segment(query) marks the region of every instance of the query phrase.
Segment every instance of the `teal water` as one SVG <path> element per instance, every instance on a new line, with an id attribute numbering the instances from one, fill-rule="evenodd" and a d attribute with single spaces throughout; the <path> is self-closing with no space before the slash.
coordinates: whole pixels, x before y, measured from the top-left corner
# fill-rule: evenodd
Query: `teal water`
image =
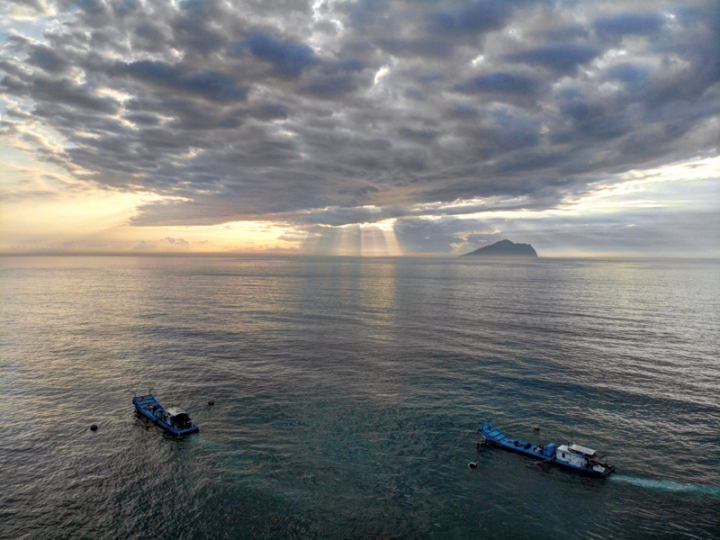
<path id="1" fill-rule="evenodd" d="M 655 260 L 546 260 L 509 264 L 460 259 L 61 257 L 0 258 L 0 538 L 309 538 L 716 538 L 720 537 L 720 268 L 718 262 Z M 490 419 L 507 433 L 535 442 L 572 440 L 607 453 L 619 472 L 607 480 L 592 479 L 504 452 L 476 448 L 478 422 Z M 199 434 L 178 441 L 137 418 L 131 403 L 133 392 L 144 393 L 151 386 L 162 403 L 185 407 L 202 427 Z"/>

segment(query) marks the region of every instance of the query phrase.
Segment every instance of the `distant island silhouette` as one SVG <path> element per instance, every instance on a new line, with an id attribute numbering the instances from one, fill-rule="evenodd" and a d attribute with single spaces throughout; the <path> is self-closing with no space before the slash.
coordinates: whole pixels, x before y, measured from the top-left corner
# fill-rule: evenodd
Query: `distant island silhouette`
<path id="1" fill-rule="evenodd" d="M 537 253 L 533 247 L 529 244 L 514 243 L 506 239 L 478 249 L 472 252 L 461 255 L 463 256 L 496 257 L 538 257 Z"/>

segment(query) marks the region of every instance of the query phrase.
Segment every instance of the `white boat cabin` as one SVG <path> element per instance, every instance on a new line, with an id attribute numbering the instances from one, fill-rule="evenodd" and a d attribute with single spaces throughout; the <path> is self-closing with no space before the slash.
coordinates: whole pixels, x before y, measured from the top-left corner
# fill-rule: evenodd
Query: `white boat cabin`
<path id="1" fill-rule="evenodd" d="M 169 424 L 176 426 L 180 428 L 190 427 L 192 424 L 191 420 L 187 412 L 179 408 L 172 407 L 165 410 L 164 419 Z"/>
<path id="2" fill-rule="evenodd" d="M 595 457 L 596 451 L 593 449 L 585 447 L 575 444 L 570 444 L 569 448 L 571 452 L 576 453 L 584 454 L 588 457 Z"/>
<path id="3" fill-rule="evenodd" d="M 599 461 L 602 457 L 593 449 L 574 444 L 562 445 L 556 449 L 556 460 L 581 469 L 590 469 L 595 472 L 602 473 L 606 470 L 606 466 Z"/>
<path id="4" fill-rule="evenodd" d="M 171 407 L 166 409 L 167 413 L 172 417 L 175 417 L 181 414 L 187 414 L 187 412 L 179 408 L 175 407 Z"/>

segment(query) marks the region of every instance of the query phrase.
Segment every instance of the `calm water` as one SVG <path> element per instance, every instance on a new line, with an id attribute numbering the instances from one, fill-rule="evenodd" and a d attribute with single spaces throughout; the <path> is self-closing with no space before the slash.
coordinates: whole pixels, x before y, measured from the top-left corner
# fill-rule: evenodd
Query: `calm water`
<path id="1" fill-rule="evenodd" d="M 292 538 L 305 539 L 436 538 L 720 538 L 720 265 L 716 262 L 547 260 L 513 265 L 472 260 L 285 258 L 26 257 L 0 259 L 0 538 Z M 490 419 L 510 434 L 537 441 L 572 439 L 608 453 L 619 472 L 608 480 L 587 478 L 501 451 L 475 450 L 477 422 Z M 151 388 L 163 403 L 186 407 L 201 426 L 200 434 L 177 441 L 136 417 L 130 398 Z"/>

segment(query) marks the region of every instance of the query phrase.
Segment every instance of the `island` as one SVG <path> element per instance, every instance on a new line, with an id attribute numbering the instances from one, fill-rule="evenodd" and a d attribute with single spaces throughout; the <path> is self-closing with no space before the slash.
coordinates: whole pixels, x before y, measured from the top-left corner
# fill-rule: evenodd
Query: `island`
<path id="1" fill-rule="evenodd" d="M 533 247 L 529 244 L 515 243 L 506 239 L 497 242 L 491 245 L 480 248 L 472 252 L 461 255 L 464 256 L 495 257 L 538 257 L 537 253 Z"/>

